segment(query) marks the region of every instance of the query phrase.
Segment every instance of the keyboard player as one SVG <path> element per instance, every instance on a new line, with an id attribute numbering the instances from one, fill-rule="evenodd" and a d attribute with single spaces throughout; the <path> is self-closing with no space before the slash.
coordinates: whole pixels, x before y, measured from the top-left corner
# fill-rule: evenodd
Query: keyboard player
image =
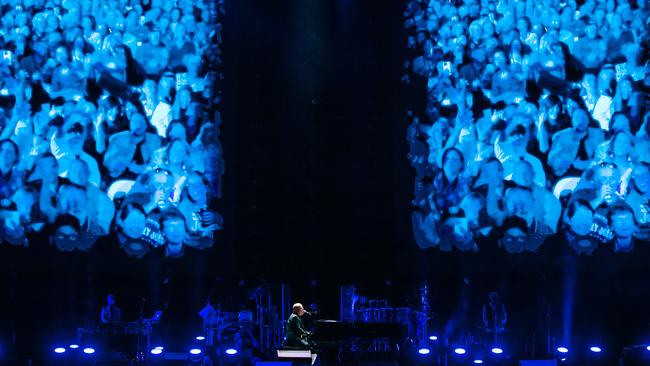
<path id="1" fill-rule="evenodd" d="M 307 338 L 311 333 L 306 330 L 300 317 L 306 313 L 301 303 L 295 303 L 292 308 L 292 313 L 287 321 L 286 328 L 286 335 L 285 346 L 306 349 L 310 348 Z"/>
<path id="2" fill-rule="evenodd" d="M 107 299 L 107 305 L 101 309 L 101 323 L 113 323 L 121 321 L 121 311 L 119 307 L 117 307 L 114 294 L 108 294 Z"/>

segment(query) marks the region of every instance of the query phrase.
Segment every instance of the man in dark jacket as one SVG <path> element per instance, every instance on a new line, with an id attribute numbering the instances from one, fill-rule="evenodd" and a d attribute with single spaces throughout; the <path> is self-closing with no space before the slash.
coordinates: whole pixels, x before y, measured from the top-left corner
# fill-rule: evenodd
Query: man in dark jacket
<path id="1" fill-rule="evenodd" d="M 286 337 L 285 346 L 292 347 L 309 348 L 309 344 L 305 337 L 311 334 L 304 329 L 304 325 L 300 317 L 306 313 L 301 303 L 295 303 L 292 308 L 292 313 L 287 321 L 286 332 Z"/>

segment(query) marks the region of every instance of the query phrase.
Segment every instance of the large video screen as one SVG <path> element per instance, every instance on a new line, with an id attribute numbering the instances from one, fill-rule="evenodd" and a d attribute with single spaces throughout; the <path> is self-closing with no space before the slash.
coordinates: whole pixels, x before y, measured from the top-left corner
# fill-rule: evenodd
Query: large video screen
<path id="1" fill-rule="evenodd" d="M 633 250 L 636 239 L 646 241 L 650 238 L 650 86 L 649 51 L 650 10 L 646 1 L 544 0 L 535 1 L 489 0 L 428 1 L 410 0 L 405 11 L 405 25 L 411 57 L 405 64 L 404 82 L 423 91 L 409 112 L 410 124 L 407 131 L 410 162 L 417 174 L 414 189 L 412 223 L 417 244 L 423 248 L 437 247 L 442 250 L 479 251 L 481 243 L 495 244 L 510 253 L 537 252 L 549 236 L 564 236 L 567 244 L 579 253 L 590 254 L 597 250 L 628 252 Z"/>
<path id="2" fill-rule="evenodd" d="M 104 1 L 82 0 L 6 0 L 0 6 L 0 235 L 5 245 L 29 246 L 34 238 L 47 238 L 50 244 L 64 251 L 89 250 L 101 236 L 115 236 L 113 242 L 131 256 L 140 257 L 151 251 L 160 251 L 171 257 L 181 257 L 187 248 L 203 249 L 213 245 L 214 232 L 222 227 L 223 221 L 215 209 L 215 201 L 221 194 L 221 179 L 224 169 L 219 133 L 221 17 L 224 13 L 222 2 L 205 0 L 110 0 Z"/>

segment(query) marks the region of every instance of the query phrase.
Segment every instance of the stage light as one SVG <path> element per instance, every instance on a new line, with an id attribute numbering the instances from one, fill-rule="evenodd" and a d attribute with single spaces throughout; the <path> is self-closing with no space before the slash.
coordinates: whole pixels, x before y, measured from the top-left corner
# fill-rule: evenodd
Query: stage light
<path id="1" fill-rule="evenodd" d="M 426 355 L 430 354 L 430 349 L 426 348 L 420 348 L 418 351 L 419 354 L 422 355 Z"/>
<path id="2" fill-rule="evenodd" d="M 650 345 L 648 345 L 647 347 L 646 345 L 646 350 L 649 351 L 650 351 Z"/>
<path id="3" fill-rule="evenodd" d="M 62 354 L 66 352 L 66 349 L 62 347 L 58 347 L 54 349 L 54 352 L 58 354 Z"/>
<path id="4" fill-rule="evenodd" d="M 461 347 L 458 347 L 454 349 L 454 353 L 456 353 L 458 355 L 462 355 L 466 354 L 467 350 Z"/>
<path id="5" fill-rule="evenodd" d="M 601 347 L 596 346 L 592 346 L 591 348 L 590 346 L 590 351 L 594 353 L 601 353 L 602 351 Z"/>
<path id="6" fill-rule="evenodd" d="M 433 335 L 432 335 L 428 338 L 432 341 L 436 341 L 438 338 L 437 336 Z"/>
<path id="7" fill-rule="evenodd" d="M 95 353 L 95 349 L 90 347 L 87 347 L 83 349 L 83 352 L 86 354 L 90 355 Z"/>
<path id="8" fill-rule="evenodd" d="M 472 362 L 475 364 L 483 364 L 483 360 L 479 359 L 476 359 Z"/>
<path id="9" fill-rule="evenodd" d="M 160 362 L 165 359 L 165 354 L 164 347 L 160 346 L 156 346 L 150 350 L 149 360 L 154 364 L 158 364 Z"/>
<path id="10" fill-rule="evenodd" d="M 559 353 L 561 353 L 565 354 L 569 352 L 568 348 L 561 346 L 556 348 Z"/>
<path id="11" fill-rule="evenodd" d="M 193 364 L 198 364 L 202 359 L 202 350 L 197 348 L 193 348 L 189 350 L 188 355 L 188 360 Z"/>
<path id="12" fill-rule="evenodd" d="M 194 338 L 198 341 L 204 341 L 205 339 L 205 337 L 203 336 L 198 336 Z"/>
<path id="13" fill-rule="evenodd" d="M 75 349 L 75 350 L 79 348 L 79 345 L 75 344 L 73 344 L 69 345 L 70 350 L 71 349 Z"/>
<path id="14" fill-rule="evenodd" d="M 495 354 L 502 354 L 503 352 L 503 350 L 502 349 L 498 347 L 495 347 L 491 349 L 491 352 Z"/>

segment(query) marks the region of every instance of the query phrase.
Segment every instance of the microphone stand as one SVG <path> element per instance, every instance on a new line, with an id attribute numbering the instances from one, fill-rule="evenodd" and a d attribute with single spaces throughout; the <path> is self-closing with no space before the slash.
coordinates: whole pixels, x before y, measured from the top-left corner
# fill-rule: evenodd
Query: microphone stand
<path id="1" fill-rule="evenodd" d="M 136 362 L 144 362 L 145 357 L 145 353 L 142 348 L 142 339 L 144 331 L 144 321 L 143 317 L 145 304 L 146 302 L 146 298 L 142 298 L 142 301 L 139 316 L 138 322 L 138 326 L 136 354 Z M 149 346 L 149 340 L 147 340 L 147 349 Z"/>

